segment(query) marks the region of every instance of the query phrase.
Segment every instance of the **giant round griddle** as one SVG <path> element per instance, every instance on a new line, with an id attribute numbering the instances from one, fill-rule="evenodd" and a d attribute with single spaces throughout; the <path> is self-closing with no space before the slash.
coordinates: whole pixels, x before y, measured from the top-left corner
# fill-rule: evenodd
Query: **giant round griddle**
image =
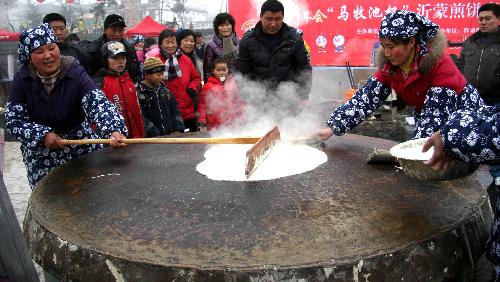
<path id="1" fill-rule="evenodd" d="M 453 181 L 439 182 L 419 180 L 408 177 L 393 163 L 365 164 L 373 148 L 389 149 L 395 142 L 356 135 L 347 135 L 329 139 L 322 148 L 329 157 L 326 163 L 307 173 L 267 181 L 247 182 L 213 181 L 198 173 L 195 168 L 202 160 L 207 147 L 203 145 L 131 145 L 122 149 L 109 148 L 73 160 L 56 169 L 41 181 L 32 195 L 25 223 L 25 234 L 34 259 L 61 280 L 86 281 L 217 281 L 230 279 L 239 281 L 304 279 L 312 281 L 324 280 L 345 281 L 366 277 L 371 281 L 417 281 L 419 277 L 431 281 L 463 276 L 479 258 L 489 233 L 491 214 L 483 188 L 473 176 Z"/>

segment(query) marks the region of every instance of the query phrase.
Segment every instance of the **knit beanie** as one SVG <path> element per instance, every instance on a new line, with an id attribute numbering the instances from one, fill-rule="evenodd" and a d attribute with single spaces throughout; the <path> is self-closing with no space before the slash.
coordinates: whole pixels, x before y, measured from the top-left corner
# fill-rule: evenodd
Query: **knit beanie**
<path id="1" fill-rule="evenodd" d="M 156 57 L 148 57 L 144 62 L 143 69 L 145 74 L 150 74 L 158 72 L 164 72 L 165 70 L 165 66 L 161 59 Z"/>
<path id="2" fill-rule="evenodd" d="M 194 37 L 192 38 L 195 39 L 195 35 L 193 31 L 189 29 L 181 29 L 176 32 L 176 39 L 178 46 L 180 46 L 182 39 L 190 35 Z"/>

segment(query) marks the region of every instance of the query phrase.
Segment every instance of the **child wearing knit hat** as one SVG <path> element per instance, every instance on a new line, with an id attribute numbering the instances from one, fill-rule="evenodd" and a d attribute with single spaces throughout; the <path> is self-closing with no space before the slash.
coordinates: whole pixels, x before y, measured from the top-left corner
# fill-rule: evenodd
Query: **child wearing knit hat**
<path id="1" fill-rule="evenodd" d="M 144 79 L 137 88 L 137 94 L 141 108 L 143 117 L 145 131 L 147 137 L 151 137 L 167 135 L 173 132 L 184 132 L 185 129 L 182 117 L 175 98 L 166 87 L 163 81 L 165 66 L 161 59 L 154 57 L 150 57 L 145 60 L 143 69 L 144 73 Z"/>

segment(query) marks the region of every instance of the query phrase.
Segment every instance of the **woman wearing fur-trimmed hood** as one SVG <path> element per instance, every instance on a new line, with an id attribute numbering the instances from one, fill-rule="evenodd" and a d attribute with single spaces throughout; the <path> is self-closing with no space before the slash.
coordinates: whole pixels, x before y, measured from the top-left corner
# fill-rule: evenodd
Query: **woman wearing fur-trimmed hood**
<path id="1" fill-rule="evenodd" d="M 419 14 L 408 11 L 400 10 L 385 15 L 381 23 L 379 34 L 380 46 L 378 52 L 378 68 L 374 75 L 369 78 L 367 84 L 359 89 L 352 98 L 333 112 L 327 122 L 328 128 L 322 129 L 316 134 L 323 139 L 327 139 L 334 134 L 341 135 L 352 129 L 380 107 L 394 89 L 399 98 L 414 109 L 414 113 L 416 120 L 416 128 L 412 138 L 419 138 L 428 137 L 437 130 L 449 119 L 449 115 L 458 110 L 465 109 L 477 111 L 484 107 L 484 103 L 475 88 L 468 84 L 449 56 L 445 52 L 447 41 L 443 32 L 439 30 L 439 26 Z"/>

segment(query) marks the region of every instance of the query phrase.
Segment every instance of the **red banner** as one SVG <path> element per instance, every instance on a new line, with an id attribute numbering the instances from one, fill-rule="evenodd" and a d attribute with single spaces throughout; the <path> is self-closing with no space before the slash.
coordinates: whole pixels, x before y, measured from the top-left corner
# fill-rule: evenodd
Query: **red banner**
<path id="1" fill-rule="evenodd" d="M 477 18 L 478 9 L 481 4 L 489 1 L 468 2 L 461 0 L 422 1 L 396 0 L 390 1 L 378 0 L 340 1 L 328 0 L 282 0 L 285 7 L 285 23 L 300 29 L 304 32 L 304 38 L 311 49 L 311 63 L 316 66 L 343 66 L 347 61 L 356 66 L 370 66 L 370 52 L 376 42 L 381 20 L 386 13 L 400 9 L 411 10 L 427 17 L 440 26 L 447 36 L 449 41 L 461 43 L 469 36 L 478 30 L 479 24 Z M 228 0 L 229 13 L 236 18 L 236 30 L 239 36 L 243 35 L 244 31 L 254 26 L 259 20 L 260 8 L 264 0 Z M 448 52 L 456 54 L 460 52 L 460 47 L 450 47 Z"/>

